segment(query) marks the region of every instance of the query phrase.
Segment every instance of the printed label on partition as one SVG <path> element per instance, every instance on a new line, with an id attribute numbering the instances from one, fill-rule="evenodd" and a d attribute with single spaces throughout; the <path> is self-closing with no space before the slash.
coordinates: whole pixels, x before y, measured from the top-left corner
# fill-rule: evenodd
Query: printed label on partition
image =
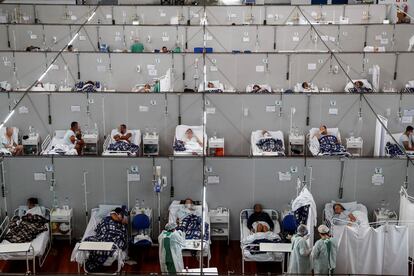
<path id="1" fill-rule="evenodd" d="M 30 37 L 30 39 L 34 40 L 37 39 L 37 35 L 35 34 L 31 34 Z"/>
<path id="2" fill-rule="evenodd" d="M 215 66 L 210 66 L 210 72 L 214 72 L 218 71 L 217 67 Z"/>
<path id="3" fill-rule="evenodd" d="M 292 39 L 293 42 L 298 42 L 300 40 L 298 36 L 293 36 Z"/>
<path id="4" fill-rule="evenodd" d="M 330 36 L 329 39 L 331 42 L 335 42 L 336 41 L 336 37 Z"/>
<path id="5" fill-rule="evenodd" d="M 291 172 L 280 172 L 278 173 L 279 177 L 279 181 L 291 181 Z"/>
<path id="6" fill-rule="evenodd" d="M 23 20 L 25 21 L 29 21 L 30 17 L 28 16 L 23 16 Z"/>
<path id="7" fill-rule="evenodd" d="M 112 19 L 112 15 L 110 14 L 106 14 L 106 19 Z"/>
<path id="8" fill-rule="evenodd" d="M 384 184 L 384 176 L 381 174 L 374 174 L 372 177 L 372 184 L 376 185 L 380 185 Z"/>
<path id="9" fill-rule="evenodd" d="M 328 41 L 329 39 L 330 38 L 326 35 L 321 36 L 321 39 L 324 41 Z"/>
<path id="10" fill-rule="evenodd" d="M 243 37 L 243 42 L 249 42 L 250 40 L 250 38 L 248 37 Z"/>
<path id="11" fill-rule="evenodd" d="M 77 16 L 73 15 L 70 16 L 72 17 L 70 17 L 72 21 L 76 21 L 77 20 Z"/>
<path id="12" fill-rule="evenodd" d="M 209 114 L 215 114 L 215 110 L 216 111 L 214 107 L 210 107 L 206 108 L 206 113 Z"/>
<path id="13" fill-rule="evenodd" d="M 414 109 L 405 109 L 403 114 L 405 115 L 403 116 L 414 116 Z"/>
<path id="14" fill-rule="evenodd" d="M 163 36 L 162 39 L 163 42 L 167 42 L 171 39 L 167 36 Z"/>
<path id="15" fill-rule="evenodd" d="M 160 17 L 166 17 L 166 13 L 164 12 L 160 12 Z"/>
<path id="16" fill-rule="evenodd" d="M 406 124 L 411 124 L 413 120 L 413 117 L 411 116 L 403 116 L 401 120 L 401 123 Z"/>
<path id="17" fill-rule="evenodd" d="M 149 107 L 147 106 L 139 106 L 139 111 L 142 112 L 148 112 L 149 111 Z"/>
<path id="18" fill-rule="evenodd" d="M 51 65 L 51 70 L 59 70 L 59 66 L 55 64 Z"/>
<path id="19" fill-rule="evenodd" d="M 157 76 L 157 70 L 148 70 L 148 75 L 151 76 Z"/>
<path id="20" fill-rule="evenodd" d="M 310 70 L 316 70 L 316 64 L 314 63 L 309 63 L 307 67 L 309 71 Z"/>
<path id="21" fill-rule="evenodd" d="M 85 41 L 86 40 L 86 36 L 82 35 L 79 35 L 79 41 Z"/>
<path id="22" fill-rule="evenodd" d="M 27 107 L 25 106 L 21 106 L 20 108 L 19 106 L 18 112 L 19 110 L 19 114 L 27 114 L 29 111 Z"/>
<path id="23" fill-rule="evenodd" d="M 127 178 L 128 182 L 136 181 L 140 181 L 140 174 L 136 173 L 128 173 L 128 174 Z"/>
<path id="24" fill-rule="evenodd" d="M 7 60 L 5 61 L 4 62 L 4 66 L 8 67 L 11 66 L 11 61 Z"/>
<path id="25" fill-rule="evenodd" d="M 276 106 L 274 105 L 270 105 L 266 106 L 266 112 L 276 112 Z"/>
<path id="26" fill-rule="evenodd" d="M 117 42 L 122 41 L 122 37 L 118 36 L 115 36 L 115 41 Z"/>
<path id="27" fill-rule="evenodd" d="M 207 183 L 210 184 L 219 184 L 220 180 L 219 176 L 215 175 L 211 175 L 207 177 Z"/>
<path id="28" fill-rule="evenodd" d="M 97 71 L 100 72 L 105 72 L 106 70 L 106 66 L 104 65 L 98 65 L 97 67 Z"/>
<path id="29" fill-rule="evenodd" d="M 382 39 L 382 35 L 375 35 L 375 40 L 380 41 Z"/>
<path id="30" fill-rule="evenodd" d="M 380 43 L 382 44 L 380 45 L 387 45 L 389 42 L 388 38 L 384 38 L 386 39 L 381 39 Z"/>
<path id="31" fill-rule="evenodd" d="M 81 111 L 81 107 L 78 105 L 75 105 L 71 106 L 71 111 L 74 112 L 80 112 Z"/>
<path id="32" fill-rule="evenodd" d="M 338 115 L 338 108 L 329 108 L 329 114 L 332 115 Z"/>
<path id="33" fill-rule="evenodd" d="M 265 71 L 265 67 L 262 65 L 257 65 L 256 68 L 256 72 L 264 72 Z"/>
<path id="34" fill-rule="evenodd" d="M 34 173 L 34 180 L 37 181 L 46 181 L 46 174 L 44 173 Z"/>

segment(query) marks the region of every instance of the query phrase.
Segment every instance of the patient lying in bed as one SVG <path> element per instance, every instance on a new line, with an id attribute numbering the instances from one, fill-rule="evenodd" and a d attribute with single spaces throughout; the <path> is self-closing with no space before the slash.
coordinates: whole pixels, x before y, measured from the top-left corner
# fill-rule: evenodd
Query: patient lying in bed
<path id="1" fill-rule="evenodd" d="M 139 150 L 139 145 L 137 145 L 131 142 L 132 134 L 132 132 L 128 130 L 126 125 L 125 124 L 121 124 L 118 129 L 118 132 L 112 137 L 115 142 L 111 143 L 108 148 L 109 151 L 125 151 L 133 153 L 137 153 Z"/>
<path id="2" fill-rule="evenodd" d="M 339 139 L 334 135 L 329 134 L 325 125 L 321 125 L 319 129 L 319 133 L 315 134 L 315 137 L 318 139 L 320 147 L 319 151 L 323 154 L 337 154 L 346 153 L 346 151 L 345 147 L 341 144 Z"/>
<path id="3" fill-rule="evenodd" d="M 84 241 L 101 242 L 112 242 L 117 245 L 119 249 L 124 250 L 126 249 L 128 241 L 127 232 L 127 226 L 126 228 L 127 221 L 124 210 L 120 208 L 116 208 L 115 210 L 111 211 L 110 215 L 102 219 L 102 220 L 97 226 L 95 230 L 96 235 L 87 237 Z M 85 265 L 88 271 L 92 272 L 96 271 L 103 266 L 107 259 L 109 257 L 113 255 L 113 251 L 91 251 Z"/>
<path id="4" fill-rule="evenodd" d="M 254 84 L 251 93 L 270 93 L 270 91 L 269 91 L 265 88 L 258 85 L 259 84 Z"/>
<path id="5" fill-rule="evenodd" d="M 273 138 L 271 134 L 268 131 L 264 130 L 262 132 L 262 138 L 261 136 L 256 144 L 258 148 L 264 152 L 284 152 L 283 143 L 280 139 L 277 139 Z"/>
<path id="6" fill-rule="evenodd" d="M 28 210 L 26 212 L 22 217 L 17 216 L 12 219 L 9 226 L 9 230 L 4 239 L 12 243 L 20 243 L 31 242 L 36 238 L 38 234 L 48 230 L 47 226 L 45 225 L 48 221 L 43 215 L 41 209 L 38 205 L 37 206 L 38 202 L 37 198 L 29 198 L 27 201 Z"/>
<path id="7" fill-rule="evenodd" d="M 263 208 L 261 204 L 255 204 L 254 207 L 254 213 L 250 215 L 247 222 L 247 226 L 252 233 L 267 232 L 273 230 L 274 226 L 274 224 L 271 218 L 270 217 L 267 213 L 263 211 Z"/>
<path id="8" fill-rule="evenodd" d="M 373 90 L 365 86 L 363 82 L 361 81 L 355 81 L 354 83 L 354 87 L 352 88 L 350 88 L 350 92 L 355 93 L 361 93 L 370 92 Z"/>
<path id="9" fill-rule="evenodd" d="M 194 151 L 194 152 L 203 150 L 203 144 L 201 140 L 196 136 L 191 128 L 187 129 L 182 140 L 177 140 L 175 141 L 174 150 L 177 151 Z"/>
<path id="10" fill-rule="evenodd" d="M 194 209 L 193 200 L 189 198 L 185 200 L 184 205 L 177 212 L 177 218 L 176 222 L 178 226 L 176 230 L 180 230 L 185 233 L 186 239 L 201 239 L 201 227 L 202 221 L 201 212 L 195 208 Z M 204 232 L 204 239 L 207 240 L 209 239 L 208 225 L 206 222 Z"/>
<path id="11" fill-rule="evenodd" d="M 334 211 L 333 222 L 336 225 L 352 225 L 352 224 L 357 222 L 357 219 L 353 212 L 349 211 L 344 208 L 344 206 L 339 203 L 335 203 L 333 206 Z"/>

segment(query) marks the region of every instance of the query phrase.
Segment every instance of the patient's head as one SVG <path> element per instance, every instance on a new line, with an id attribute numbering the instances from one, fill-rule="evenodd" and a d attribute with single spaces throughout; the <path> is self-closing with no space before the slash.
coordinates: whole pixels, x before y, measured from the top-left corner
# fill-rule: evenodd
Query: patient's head
<path id="1" fill-rule="evenodd" d="M 328 134 L 326 125 L 321 125 L 319 128 L 320 134 L 325 135 L 327 135 Z"/>
<path id="2" fill-rule="evenodd" d="M 150 90 L 151 88 L 150 83 L 149 85 L 148 83 L 144 85 L 144 89 L 146 90 Z"/>
<path id="3" fill-rule="evenodd" d="M 334 213 L 337 214 L 341 214 L 345 209 L 341 204 L 337 203 L 336 202 L 333 206 Z"/>
<path id="4" fill-rule="evenodd" d="M 163 46 L 161 50 L 162 53 L 167 53 L 168 52 L 168 48 L 165 46 Z"/>
<path id="5" fill-rule="evenodd" d="M 261 213 L 263 212 L 263 208 L 261 204 L 255 204 L 253 210 L 254 208 L 254 212 L 257 213 Z"/>
<path id="6" fill-rule="evenodd" d="M 213 83 L 212 82 L 208 82 L 207 87 L 210 88 L 214 88 L 215 87 Z"/>
<path id="7" fill-rule="evenodd" d="M 118 207 L 116 208 L 112 211 L 111 211 L 110 215 L 112 219 L 112 220 L 122 223 L 124 219 L 124 213 L 122 209 L 123 208 Z"/>
<path id="8" fill-rule="evenodd" d="M 354 87 L 357 88 L 362 88 L 364 85 L 362 81 L 355 81 L 354 83 Z"/>
<path id="9" fill-rule="evenodd" d="M 75 121 L 71 123 L 71 130 L 75 132 L 79 130 L 78 122 Z"/>
<path id="10" fill-rule="evenodd" d="M 187 198 L 186 200 L 185 198 L 184 205 L 187 209 L 191 209 L 193 206 L 193 200 L 189 198 Z"/>
<path id="11" fill-rule="evenodd" d="M 267 130 L 263 130 L 262 132 L 262 136 L 266 138 L 271 137 L 271 135 Z"/>
<path id="12" fill-rule="evenodd" d="M 119 128 L 119 132 L 122 134 L 125 134 L 127 130 L 127 126 L 125 124 L 121 124 Z"/>
<path id="13" fill-rule="evenodd" d="M 27 206 L 29 209 L 34 208 L 37 204 L 38 206 L 38 199 L 36 198 L 28 198 L 27 201 Z"/>
<path id="14" fill-rule="evenodd" d="M 8 137 L 12 137 L 13 133 L 14 132 L 13 127 L 7 127 L 6 130 L 6 134 Z"/>
<path id="15" fill-rule="evenodd" d="M 253 91 L 259 91 L 261 88 L 259 85 L 255 84 L 253 87 Z"/>
<path id="16" fill-rule="evenodd" d="M 406 130 L 406 134 L 408 135 L 412 135 L 414 130 L 414 128 L 411 126 L 407 126 Z"/>
<path id="17" fill-rule="evenodd" d="M 190 140 L 193 138 L 194 134 L 192 129 L 187 129 L 185 133 L 185 137 Z"/>
<path id="18" fill-rule="evenodd" d="M 305 89 L 310 89 L 310 86 L 308 82 L 303 82 L 302 84 L 302 88 Z"/>

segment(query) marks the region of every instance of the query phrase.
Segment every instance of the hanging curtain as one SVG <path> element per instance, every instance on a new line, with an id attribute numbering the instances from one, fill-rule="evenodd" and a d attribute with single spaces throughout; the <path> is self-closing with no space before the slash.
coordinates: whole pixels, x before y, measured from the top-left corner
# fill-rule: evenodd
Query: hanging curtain
<path id="1" fill-rule="evenodd" d="M 405 225 L 408 227 L 409 235 L 409 256 L 414 259 L 414 198 L 409 196 L 406 189 L 402 188 L 401 190 L 400 197 L 400 208 L 399 215 L 400 225 Z"/>
<path id="2" fill-rule="evenodd" d="M 335 273 L 342 274 L 365 274 L 388 275 L 408 275 L 408 226 L 384 225 L 376 228 L 362 226 L 360 227 L 344 226 L 342 234 L 339 238 L 337 258 L 337 263 Z"/>

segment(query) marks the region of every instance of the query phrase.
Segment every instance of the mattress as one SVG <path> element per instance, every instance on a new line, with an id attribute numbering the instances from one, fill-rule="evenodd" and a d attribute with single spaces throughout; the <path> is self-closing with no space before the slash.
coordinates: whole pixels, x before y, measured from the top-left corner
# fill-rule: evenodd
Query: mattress
<path id="1" fill-rule="evenodd" d="M 95 208 L 91 210 L 91 217 L 89 221 L 81 241 L 84 241 L 87 237 L 96 235 L 95 229 L 102 219 L 103 218 L 99 215 L 100 211 L 100 208 Z M 77 243 L 72 253 L 71 260 L 80 263 L 84 263 L 85 259 L 86 259 L 84 254 L 78 254 L 79 252 L 78 248 L 79 248 L 80 243 Z M 112 256 L 107 258 L 106 263 L 105 261 L 104 266 L 110 266 L 118 259 L 117 250 Z M 122 251 L 121 254 L 121 259 L 124 260 L 126 259 L 127 253 L 126 251 Z M 108 208 L 112 210 L 114 208 Z M 107 215 L 109 215 L 109 210 Z M 115 207 L 119 207 L 121 206 L 117 206 Z"/>
<path id="2" fill-rule="evenodd" d="M 102 154 L 102 155 L 107 156 L 111 155 L 114 156 L 124 156 L 129 154 L 129 152 L 119 151 L 109 151 L 108 148 L 110 145 L 110 144 L 115 142 L 115 140 L 113 140 L 113 137 L 118 130 L 116 129 L 114 129 L 111 131 L 109 143 L 108 142 L 107 147 Z M 130 130 L 132 133 L 131 139 L 132 143 L 136 145 L 141 146 L 141 134 L 140 130 Z"/>
<path id="3" fill-rule="evenodd" d="M 284 257 L 284 253 L 267 252 L 260 254 L 251 254 L 249 250 L 245 249 L 242 249 L 244 258 L 245 261 L 268 262 L 278 262 L 282 261 Z M 241 233 L 240 242 L 247 238 L 251 233 L 247 226 L 247 218 L 252 214 L 253 209 L 246 209 L 241 212 L 241 226 L 240 224 Z M 281 230 L 280 225 L 277 219 L 273 219 L 272 213 L 277 215 L 277 211 L 269 209 L 264 209 L 263 211 L 268 213 L 272 218 L 274 225 L 273 233 L 279 234 Z M 247 211 L 247 217 L 246 219 L 246 213 Z M 243 246 L 242 242 L 240 246 Z"/>
<path id="4" fill-rule="evenodd" d="M 251 137 L 251 144 L 252 152 L 253 156 L 283 156 L 286 154 L 283 152 L 263 152 L 256 144 L 259 140 L 261 137 L 261 132 L 264 130 L 257 130 L 252 132 Z M 284 149 L 285 147 L 283 133 L 282 131 L 268 131 L 271 135 L 273 138 L 281 140 L 283 144 Z"/>

